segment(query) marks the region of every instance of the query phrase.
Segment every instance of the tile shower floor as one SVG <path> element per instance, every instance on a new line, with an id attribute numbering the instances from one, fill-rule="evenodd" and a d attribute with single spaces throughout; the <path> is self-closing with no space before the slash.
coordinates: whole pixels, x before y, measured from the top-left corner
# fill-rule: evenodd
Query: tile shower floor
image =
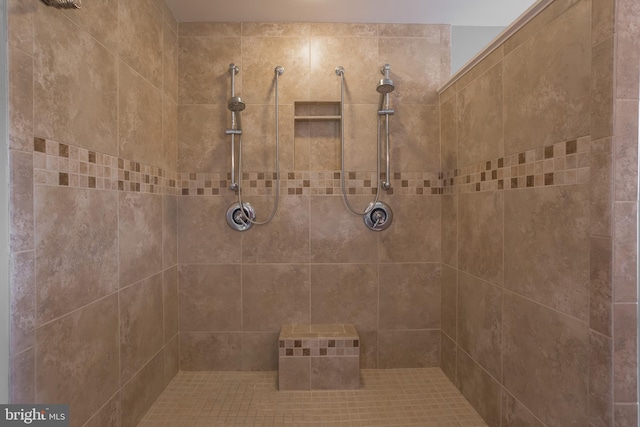
<path id="1" fill-rule="evenodd" d="M 184 426 L 204 427 L 231 426 L 400 426 L 444 427 L 449 426 L 469 427 L 486 425 L 470 405 L 451 383 L 439 368 L 422 368 L 424 369 L 361 370 L 362 387 L 358 390 L 336 391 L 277 391 L 277 372 L 179 372 L 140 422 L 137 427 Z"/>

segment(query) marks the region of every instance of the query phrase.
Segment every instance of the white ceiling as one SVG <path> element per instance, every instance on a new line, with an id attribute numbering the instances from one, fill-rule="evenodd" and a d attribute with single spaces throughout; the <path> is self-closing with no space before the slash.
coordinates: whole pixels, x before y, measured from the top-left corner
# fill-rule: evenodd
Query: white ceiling
<path id="1" fill-rule="evenodd" d="M 449 24 L 458 26 L 508 26 L 537 0 L 166 0 L 178 21 L 183 22 L 339 22 Z"/>

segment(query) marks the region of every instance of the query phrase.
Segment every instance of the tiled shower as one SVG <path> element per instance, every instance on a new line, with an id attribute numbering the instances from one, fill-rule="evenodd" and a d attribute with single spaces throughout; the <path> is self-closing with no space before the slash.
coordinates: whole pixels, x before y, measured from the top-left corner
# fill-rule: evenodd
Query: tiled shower
<path id="1" fill-rule="evenodd" d="M 71 425 L 135 425 L 179 370 L 277 370 L 279 325 L 291 323 L 354 323 L 359 333 L 362 368 L 440 367 L 490 426 L 637 426 L 637 260 L 638 29 L 639 7 L 631 0 L 556 0 L 466 73 L 438 91 L 450 78 L 450 27 L 446 25 L 312 23 L 178 23 L 162 0 L 86 2 L 80 11 L 59 11 L 34 0 L 9 0 L 12 342 L 12 401 L 69 403 L 76 414 Z M 347 181 L 351 203 L 363 207 L 373 198 L 379 69 L 389 62 L 396 89 L 391 95 L 391 190 L 380 197 L 394 210 L 393 226 L 379 234 L 366 229 L 361 218 L 348 213 L 340 196 L 340 122 L 295 120 L 301 102 L 339 101 L 340 89 L 334 67 L 344 66 L 346 87 L 345 125 Z M 225 212 L 236 199 L 229 186 L 228 64 L 239 64 L 236 89 L 248 106 L 242 115 L 245 145 L 244 196 L 264 219 L 275 201 L 273 70 L 277 64 L 286 68 L 280 82 L 281 205 L 272 223 L 239 233 L 226 226 Z"/>

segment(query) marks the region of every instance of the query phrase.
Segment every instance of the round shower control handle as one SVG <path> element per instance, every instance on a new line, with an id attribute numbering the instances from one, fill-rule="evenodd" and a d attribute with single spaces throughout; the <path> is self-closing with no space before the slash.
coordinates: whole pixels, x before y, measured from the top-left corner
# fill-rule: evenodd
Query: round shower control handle
<path id="1" fill-rule="evenodd" d="M 392 209 L 386 204 L 382 202 L 377 202 L 374 204 L 370 204 L 363 215 L 363 221 L 368 228 L 374 231 L 382 231 L 388 228 L 391 224 L 393 217 Z"/>

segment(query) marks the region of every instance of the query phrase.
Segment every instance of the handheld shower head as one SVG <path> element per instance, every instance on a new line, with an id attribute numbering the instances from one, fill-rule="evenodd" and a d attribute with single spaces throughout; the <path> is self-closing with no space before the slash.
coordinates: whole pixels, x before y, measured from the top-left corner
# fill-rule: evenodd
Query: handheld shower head
<path id="1" fill-rule="evenodd" d="M 246 107 L 246 105 L 239 96 L 234 96 L 228 99 L 228 107 L 229 111 L 234 112 L 239 112 L 243 111 Z"/>
<path id="2" fill-rule="evenodd" d="M 394 85 L 393 81 L 389 78 L 390 70 L 390 65 L 385 63 L 385 66 L 381 68 L 381 73 L 385 76 L 380 81 L 376 89 L 378 93 L 382 94 L 386 94 L 391 93 L 394 89 Z"/>

